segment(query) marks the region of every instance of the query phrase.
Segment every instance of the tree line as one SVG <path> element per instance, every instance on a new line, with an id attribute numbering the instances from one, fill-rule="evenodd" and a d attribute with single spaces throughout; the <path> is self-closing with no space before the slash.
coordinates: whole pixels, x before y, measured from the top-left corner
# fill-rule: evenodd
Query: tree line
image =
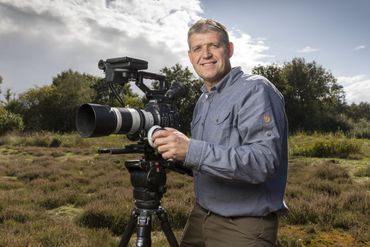
<path id="1" fill-rule="evenodd" d="M 302 58 L 295 58 L 281 65 L 274 64 L 264 66 L 260 65 L 253 68 L 252 73 L 262 75 L 269 79 L 283 94 L 291 134 L 298 131 L 313 132 L 335 132 L 339 131 L 361 137 L 370 138 L 370 104 L 363 102 L 359 104 L 347 104 L 343 87 L 339 85 L 336 78 L 327 70 L 315 62 L 307 62 Z M 113 106 L 121 106 L 111 89 L 102 78 L 67 69 L 54 77 L 51 84 L 40 87 L 31 88 L 18 95 L 14 95 L 9 89 L 1 93 L 4 99 L 0 104 L 0 135 L 13 131 L 25 132 L 40 131 L 68 132 L 75 131 L 75 114 L 78 106 L 84 103 L 91 102 Z M 182 124 L 185 132 L 189 133 L 189 128 L 193 109 L 200 92 L 202 81 L 194 76 L 189 69 L 177 64 L 171 67 L 164 67 L 161 71 L 166 77 L 167 84 L 174 80 L 182 82 L 189 93 L 186 98 L 181 99 L 176 103 L 180 111 Z M 116 85 L 122 94 L 126 106 L 143 108 L 146 102 L 145 96 L 133 91 L 130 84 Z M 0 86 L 3 81 L 0 75 Z"/>

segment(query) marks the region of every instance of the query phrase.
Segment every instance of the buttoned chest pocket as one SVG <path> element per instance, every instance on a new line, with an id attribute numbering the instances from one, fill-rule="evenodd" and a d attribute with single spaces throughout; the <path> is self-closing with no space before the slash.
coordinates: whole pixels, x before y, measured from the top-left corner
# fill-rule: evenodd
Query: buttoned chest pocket
<path id="1" fill-rule="evenodd" d="M 216 113 L 211 118 L 211 127 L 212 131 L 211 135 L 214 142 L 217 143 L 222 144 L 226 144 L 230 138 L 232 133 L 233 125 L 233 121 L 232 112 L 230 111 L 220 111 Z"/>

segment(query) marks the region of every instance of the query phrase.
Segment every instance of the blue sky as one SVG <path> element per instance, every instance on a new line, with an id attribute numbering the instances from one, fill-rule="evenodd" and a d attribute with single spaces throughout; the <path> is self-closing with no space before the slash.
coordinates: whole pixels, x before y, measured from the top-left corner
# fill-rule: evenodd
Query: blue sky
<path id="1" fill-rule="evenodd" d="M 179 63 L 185 66 L 190 66 L 187 55 L 186 33 L 190 24 L 203 17 L 213 18 L 225 24 L 230 32 L 230 37 L 236 47 L 232 62 L 232 66 L 241 66 L 248 73 L 254 65 L 289 62 L 293 57 L 303 57 L 308 62 L 315 61 L 333 74 L 344 87 L 348 103 L 365 101 L 370 103 L 370 0 L 279 0 L 230 0 L 226 1 L 196 0 L 68 0 L 0 0 L 0 74 L 3 78 L 2 90 L 9 88 L 18 94 L 30 88 L 51 84 L 53 77 L 64 70 L 71 69 L 96 75 L 102 75 L 96 66 L 98 59 L 123 56 L 131 56 L 149 61 L 149 71 L 158 72 L 161 68 Z"/>
<path id="2" fill-rule="evenodd" d="M 229 26 L 247 33 L 256 38 L 264 39 L 266 45 L 270 48 L 268 54 L 274 56 L 271 60 L 280 63 L 297 56 L 304 57 L 309 61 L 314 60 L 336 74 L 351 75 L 370 73 L 370 0 L 357 0 L 353 1 L 343 0 L 312 0 L 308 1 L 296 0 L 261 0 L 255 1 L 251 0 L 237 1 L 219 1 L 203 0 L 205 15 L 217 19 Z M 304 52 L 304 48 L 311 47 Z"/>

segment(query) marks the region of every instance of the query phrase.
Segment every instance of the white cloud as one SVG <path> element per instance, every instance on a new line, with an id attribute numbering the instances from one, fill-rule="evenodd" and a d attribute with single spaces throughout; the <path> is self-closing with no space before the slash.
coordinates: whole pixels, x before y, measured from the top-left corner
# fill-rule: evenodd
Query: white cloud
<path id="1" fill-rule="evenodd" d="M 233 66 L 241 66 L 246 72 L 250 72 L 253 67 L 259 64 L 261 65 L 265 65 L 267 59 L 273 57 L 265 53 L 270 49 L 263 40 L 255 40 L 249 35 L 245 33 L 238 31 L 233 31 L 229 33 L 230 35 L 230 41 L 232 41 L 234 45 L 234 54 L 232 58 L 231 57 L 231 62 Z"/>
<path id="2" fill-rule="evenodd" d="M 366 46 L 364 45 L 359 45 L 357 46 L 352 50 L 356 51 L 361 50 L 366 48 Z"/>
<path id="3" fill-rule="evenodd" d="M 12 88 L 17 94 L 33 86 L 51 83 L 52 77 L 69 68 L 83 72 L 102 75 L 97 66 L 98 59 L 111 57 L 128 56 L 149 60 L 149 71 L 156 72 L 165 66 L 171 66 L 178 62 L 188 67 L 186 34 L 190 24 L 201 17 L 203 12 L 201 2 L 197 0 L 163 0 L 159 1 L 151 0 L 56 0 L 0 0 L 0 75 L 4 78 L 3 88 Z M 254 64 L 261 64 L 268 56 L 264 54 L 268 49 L 264 42 L 255 40 L 246 33 L 232 31 L 229 36 L 235 45 L 235 52 L 232 61 L 234 66 L 241 65 L 248 71 Z"/>
<path id="4" fill-rule="evenodd" d="M 337 77 L 338 81 L 338 83 L 342 85 L 344 90 L 346 94 L 346 100 L 348 104 L 355 103 L 366 102 L 370 103 L 370 80 L 369 76 L 365 75 L 358 75 L 354 76 L 341 76 Z"/>
<path id="5" fill-rule="evenodd" d="M 319 51 L 319 49 L 310 47 L 311 46 L 307 46 L 297 51 L 300 53 L 310 53 L 314 52 Z"/>

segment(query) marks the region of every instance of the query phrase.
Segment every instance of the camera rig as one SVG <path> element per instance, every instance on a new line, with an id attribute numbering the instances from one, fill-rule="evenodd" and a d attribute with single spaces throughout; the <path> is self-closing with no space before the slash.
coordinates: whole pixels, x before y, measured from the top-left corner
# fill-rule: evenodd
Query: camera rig
<path id="1" fill-rule="evenodd" d="M 127 246 L 135 227 L 137 228 L 136 246 L 145 247 L 151 246 L 151 239 L 152 215 L 157 215 L 160 221 L 161 227 L 171 247 L 179 245 L 170 227 L 166 211 L 160 206 L 162 197 L 166 191 L 166 168 L 192 177 L 192 170 L 183 166 L 182 162 L 174 160 L 164 160 L 150 144 L 151 136 L 156 130 L 167 127 L 181 129 L 179 121 L 179 113 L 173 101 L 185 96 L 185 90 L 181 83 L 175 81 L 168 87 L 165 82 L 165 76 L 142 71 L 148 68 L 148 63 L 143 60 L 127 57 L 120 57 L 99 61 L 98 67 L 105 72 L 105 82 L 109 84 L 111 89 L 119 100 L 123 102 L 114 86 L 117 83 L 123 85 L 133 80 L 138 88 L 142 90 L 149 101 L 143 109 L 119 107 L 114 107 L 89 103 L 81 105 L 76 114 L 76 127 L 82 137 L 90 137 L 105 136 L 113 133 L 124 134 L 131 140 L 137 141 L 138 143 L 127 145 L 123 148 L 99 149 L 98 153 L 121 154 L 139 153 L 145 155 L 139 160 L 127 160 L 124 164 L 130 174 L 130 178 L 133 189 L 133 197 L 135 205 L 120 242 L 120 247 Z M 158 81 L 158 89 L 151 89 L 145 85 L 144 79 Z"/>

